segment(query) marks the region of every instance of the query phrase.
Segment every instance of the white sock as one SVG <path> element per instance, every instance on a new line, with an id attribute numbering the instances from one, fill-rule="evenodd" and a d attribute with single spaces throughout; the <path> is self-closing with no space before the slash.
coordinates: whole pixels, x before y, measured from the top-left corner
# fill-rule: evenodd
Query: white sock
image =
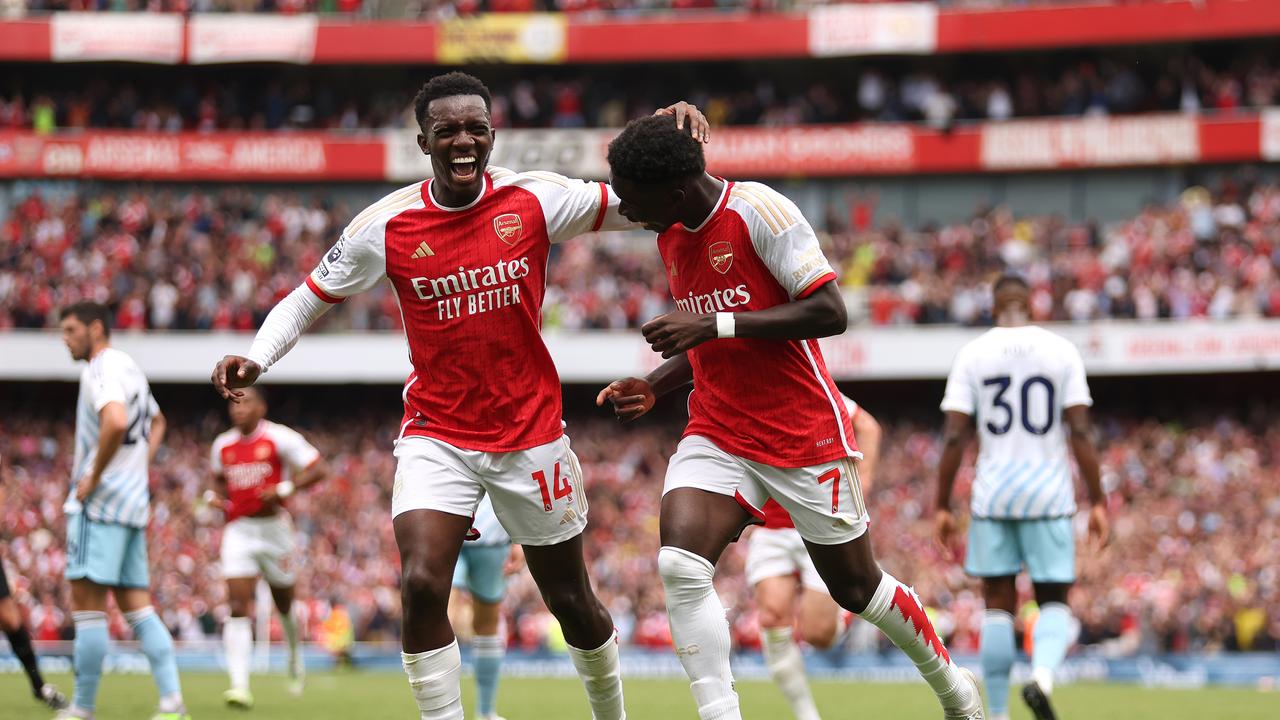
<path id="1" fill-rule="evenodd" d="M 291 655 L 296 653 L 298 645 L 298 628 L 291 609 L 289 613 L 281 613 L 279 616 L 282 630 L 284 635 Z"/>
<path id="2" fill-rule="evenodd" d="M 922 676 L 938 696 L 944 708 L 966 708 L 981 702 L 974 694 L 971 684 L 962 676 L 937 635 L 918 598 L 913 591 L 885 572 L 870 602 L 860 615 L 878 628 L 913 661 Z"/>
<path id="3" fill-rule="evenodd" d="M 250 617 L 229 617 L 225 623 L 223 629 L 223 640 L 228 672 L 232 690 L 248 691 L 253 638 Z"/>
<path id="4" fill-rule="evenodd" d="M 626 718 L 618 652 L 618 639 L 616 632 L 600 647 L 592 650 L 582 650 L 569 646 L 568 650 L 577 671 L 583 682 L 594 720 L 622 720 Z"/>
<path id="5" fill-rule="evenodd" d="M 763 653 L 771 676 L 789 702 L 797 720 L 819 720 L 820 716 L 813 699 L 806 679 L 803 658 L 799 648 L 793 639 L 792 627 L 777 627 L 775 628 L 763 628 L 761 633 Z"/>
<path id="6" fill-rule="evenodd" d="M 1054 672 L 1050 669 L 1045 667 L 1038 667 L 1033 669 L 1032 676 L 1037 685 L 1038 685 L 1045 695 L 1051 695 L 1053 691 Z"/>
<path id="7" fill-rule="evenodd" d="M 713 583 L 714 567 L 706 559 L 679 548 L 664 546 L 659 550 L 658 565 L 664 587 L 671 631 L 676 653 L 691 681 L 691 687 L 701 720 L 741 720 L 741 713 L 730 667 L 730 634 L 725 610 L 715 591 Z"/>
<path id="8" fill-rule="evenodd" d="M 459 647 L 456 639 L 445 647 L 420 653 L 402 653 L 402 662 L 416 702 L 419 708 L 421 720 L 463 720 L 464 716 L 460 690 L 461 662 Z"/>

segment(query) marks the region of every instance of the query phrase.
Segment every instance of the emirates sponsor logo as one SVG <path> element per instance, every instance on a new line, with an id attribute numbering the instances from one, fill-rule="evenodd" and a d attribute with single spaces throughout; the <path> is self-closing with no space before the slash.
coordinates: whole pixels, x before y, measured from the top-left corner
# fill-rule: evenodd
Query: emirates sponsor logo
<path id="1" fill-rule="evenodd" d="M 710 293 L 696 294 L 691 291 L 683 298 L 675 298 L 675 302 L 678 308 L 687 312 L 700 313 L 720 312 L 743 306 L 751 302 L 752 296 L 745 283 L 735 287 L 726 289 L 717 289 Z"/>
<path id="2" fill-rule="evenodd" d="M 728 241 L 720 241 L 712 244 L 708 250 L 711 265 L 718 273 L 725 274 L 729 270 L 732 265 L 734 255 L 732 247 Z"/>
<path id="3" fill-rule="evenodd" d="M 515 260 L 502 260 L 489 266 L 470 269 L 460 266 L 456 272 L 436 278 L 420 277 L 411 278 L 410 283 L 420 300 L 433 300 L 475 290 L 502 285 L 527 276 L 531 270 L 527 256 Z"/>
<path id="4" fill-rule="evenodd" d="M 514 213 L 507 213 L 498 216 L 493 219 L 494 230 L 500 240 L 508 245 L 512 245 L 520 238 L 522 231 L 522 222 L 520 216 Z"/>
<path id="5" fill-rule="evenodd" d="M 260 486 L 272 473 L 273 469 L 271 464 L 267 462 L 253 462 L 224 466 L 224 472 L 229 490 L 243 490 Z"/>

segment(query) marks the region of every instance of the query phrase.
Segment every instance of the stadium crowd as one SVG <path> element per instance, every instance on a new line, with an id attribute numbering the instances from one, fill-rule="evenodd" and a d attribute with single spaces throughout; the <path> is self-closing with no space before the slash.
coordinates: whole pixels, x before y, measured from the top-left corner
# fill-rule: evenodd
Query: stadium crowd
<path id="1" fill-rule="evenodd" d="M 1266 50 L 1246 45 L 1220 51 L 1209 47 L 1178 53 L 1119 55 L 1114 51 L 1030 57 L 1012 66 L 1002 57 L 973 57 L 960 64 L 943 60 L 826 60 L 817 71 L 811 63 L 699 64 L 653 66 L 651 72 L 631 67 L 625 94 L 620 92 L 615 71 L 586 67 L 526 70 L 485 69 L 494 96 L 493 111 L 496 127 L 617 127 L 679 96 L 702 106 L 713 124 L 767 126 L 865 121 L 924 122 L 939 128 L 963 121 L 1167 111 L 1222 113 L 1280 104 L 1280 66 Z M 61 128 L 127 128 L 156 131 L 240 129 L 324 129 L 347 130 L 416 126 L 410 108 L 422 71 L 403 67 L 377 70 L 272 68 L 174 73 L 165 69 L 139 70 L 130 75 L 75 72 L 56 68 L 18 75 L 0 87 L 0 128 L 27 128 L 46 133 Z"/>
<path id="2" fill-rule="evenodd" d="M 910 229 L 877 218 L 873 198 L 852 197 L 819 219 L 825 251 L 839 270 L 853 317 L 874 324 L 982 323 L 988 314 L 986 282 L 1003 267 L 1021 268 L 1034 285 L 1037 320 L 1083 321 L 1101 318 L 1163 318 L 1280 316 L 1280 184 L 1227 179 L 1214 189 L 1190 187 L 1173 204 L 1149 206 L 1130 219 L 1104 227 L 1094 223 L 1069 223 L 1053 217 L 1018 217 L 1002 207 L 978 212 L 967 222 Z M 0 327 L 53 327 L 56 308 L 86 297 L 114 302 L 120 330 L 253 330 L 271 308 L 313 268 L 354 211 L 344 200 L 289 191 L 265 192 L 235 187 L 214 190 L 105 190 L 67 195 L 28 194 L 0 219 Z M 581 329 L 635 328 L 671 307 L 663 269 L 648 233 L 602 233 L 554 248 L 544 315 L 548 328 Z M 333 330 L 396 330 L 401 322 L 393 292 L 384 284 L 345 303 L 322 319 L 321 328 Z"/>
<path id="3" fill-rule="evenodd" d="M 1081 643 L 1117 656 L 1142 651 L 1280 650 L 1280 572 L 1273 560 L 1280 552 L 1280 418 L 1272 407 L 1247 422 L 1206 412 L 1187 426 L 1099 418 L 1104 482 L 1113 516 L 1114 540 L 1105 553 L 1079 553 L 1080 581 L 1071 598 L 1081 621 Z M 325 483 L 290 500 L 298 530 L 307 540 L 299 588 L 305 637 L 327 643 L 334 615 L 350 619 L 351 636 L 365 641 L 397 638 L 399 611 L 397 554 L 387 515 L 394 467 L 389 445 L 396 427 L 366 402 L 341 419 L 299 425 L 330 461 L 334 473 Z M 660 649 L 670 642 L 656 567 L 658 502 L 667 458 L 679 436 L 674 422 L 651 422 L 624 429 L 602 415 L 579 416 L 570 408 L 570 430 L 589 485 L 592 518 L 585 538 L 595 584 L 627 643 Z M 152 474 L 154 518 L 151 528 L 152 584 L 167 623 L 181 640 L 212 639 L 227 611 L 217 563 L 222 517 L 197 500 L 209 481 L 208 442 L 225 424 L 218 412 L 189 415 L 170 407 L 170 433 Z M 56 412 L 0 416 L 0 454 L 7 458 L 0 487 L 0 526 L 6 528 L 8 575 L 39 639 L 66 638 L 71 632 L 63 570 L 64 522 L 61 511 L 71 456 L 72 428 Z M 982 613 L 979 589 L 932 540 L 932 485 L 939 452 L 937 426 L 896 419 L 887 423 L 882 463 L 869 498 L 876 536 L 894 540 L 877 545 L 882 563 L 894 573 L 912 578 L 954 650 L 976 651 Z M 558 632 L 526 572 L 514 577 L 505 610 L 512 647 L 555 649 Z M 742 575 L 744 551 L 735 544 L 718 567 L 717 587 L 730 613 L 737 648 L 758 648 L 756 613 Z M 958 498 L 967 495 L 971 470 L 960 476 Z M 128 635 L 119 615 L 112 613 L 115 636 Z M 299 414 L 313 421 L 325 414 Z"/>

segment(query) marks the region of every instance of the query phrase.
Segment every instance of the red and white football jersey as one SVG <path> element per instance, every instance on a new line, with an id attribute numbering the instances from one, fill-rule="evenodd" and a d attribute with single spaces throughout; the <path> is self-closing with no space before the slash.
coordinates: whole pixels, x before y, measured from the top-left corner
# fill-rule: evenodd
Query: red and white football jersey
<path id="1" fill-rule="evenodd" d="M 772 529 L 795 528 L 794 523 L 788 512 L 775 499 L 769 498 L 761 509 L 764 520 L 764 528 Z M 859 411 L 857 403 L 847 396 L 841 397 L 849 415 L 851 424 L 856 417 Z"/>
<path id="2" fill-rule="evenodd" d="M 403 390 L 404 415 L 399 436 L 428 436 L 467 450 L 498 452 L 522 450 L 555 440 L 562 435 L 560 378 L 539 332 L 550 245 L 594 230 L 632 227 L 617 211 L 618 200 L 605 183 L 587 183 L 547 172 L 518 173 L 491 166 L 484 175 L 483 193 L 467 207 L 450 208 L 437 205 L 425 180 L 390 194 L 358 215 L 308 278 L 307 285 L 325 302 L 337 303 L 388 278 L 400 303 L 413 370 Z"/>
<path id="3" fill-rule="evenodd" d="M 255 515 L 263 509 L 262 492 L 267 488 L 288 480 L 292 474 L 308 467 L 319 459 L 319 452 L 299 433 L 283 425 L 263 420 L 251 434 L 244 435 L 235 427 L 217 436 L 212 445 L 210 462 L 214 472 L 224 476 L 227 487 L 226 521 L 231 521 L 241 517 Z"/>
<path id="4" fill-rule="evenodd" d="M 805 467 L 857 454 L 849 417 L 816 340 L 771 340 L 732 338 L 707 341 L 689 352 L 695 384 L 689 402 L 690 419 L 684 434 L 707 437 L 728 453 L 775 467 Z M 713 214 L 699 227 L 690 229 L 678 224 L 660 234 L 658 243 L 677 307 L 695 313 L 757 311 L 803 298 L 837 277 L 820 249 L 816 235 L 792 202 L 766 185 L 727 182 Z"/>

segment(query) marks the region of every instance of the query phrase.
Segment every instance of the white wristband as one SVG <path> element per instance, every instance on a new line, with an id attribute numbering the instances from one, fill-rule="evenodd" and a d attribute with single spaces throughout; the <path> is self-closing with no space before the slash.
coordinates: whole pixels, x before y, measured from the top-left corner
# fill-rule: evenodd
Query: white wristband
<path id="1" fill-rule="evenodd" d="M 215 501 L 219 496 L 211 489 L 207 489 L 203 495 L 203 498 L 206 504 L 209 504 Z"/>
<path id="2" fill-rule="evenodd" d="M 717 338 L 735 338 L 736 324 L 734 313 L 728 312 L 716 312 L 716 318 Z"/>
<path id="3" fill-rule="evenodd" d="M 278 498 L 286 498 L 293 494 L 296 488 L 292 481 L 284 481 L 276 485 L 276 493 Z"/>

